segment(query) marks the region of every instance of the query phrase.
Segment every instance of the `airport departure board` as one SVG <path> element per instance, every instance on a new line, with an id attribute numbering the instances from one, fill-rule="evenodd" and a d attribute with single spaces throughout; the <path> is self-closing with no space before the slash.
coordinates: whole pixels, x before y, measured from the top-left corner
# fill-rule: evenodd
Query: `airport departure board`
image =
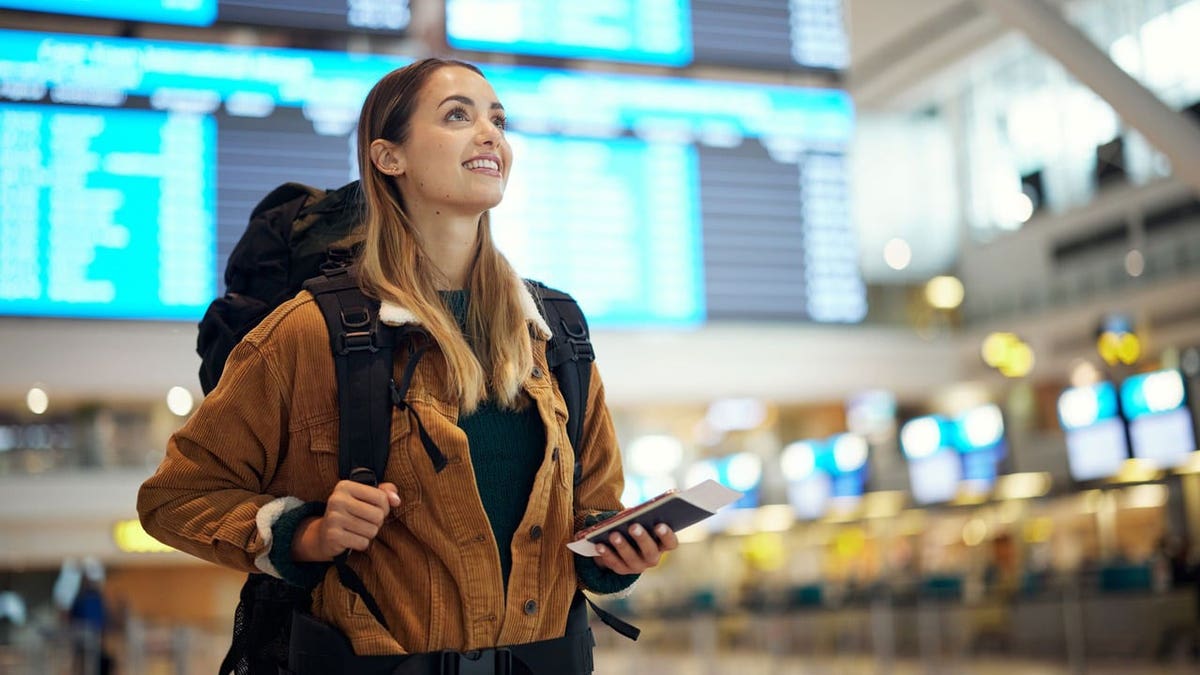
<path id="1" fill-rule="evenodd" d="M 198 26 L 206 26 L 223 21 L 272 26 L 332 30 L 378 32 L 404 31 L 412 21 L 409 0 L 0 0 L 0 8 L 5 8 L 146 22 Z"/>
<path id="2" fill-rule="evenodd" d="M 525 0 L 517 2 L 494 2 L 490 0 L 449 0 L 446 4 L 446 34 L 450 46 L 461 49 L 580 59 L 592 58 L 676 66 L 687 65 L 692 57 L 689 26 L 689 2 L 685 0 L 597 0 L 590 2 L 565 3 L 554 0 Z"/>
<path id="3" fill-rule="evenodd" d="M 210 118 L 145 110 L 95 110 L 43 105 L 0 105 L 0 191 L 0 302 L 7 313 L 35 314 L 63 312 L 82 317 L 133 316 L 152 314 L 159 318 L 194 319 L 214 295 L 215 233 L 212 223 L 211 157 L 215 127 Z"/>
<path id="4" fill-rule="evenodd" d="M 375 80 L 406 61 L 391 57 L 0 31 L 0 249 L 0 315 L 195 320 L 221 288 L 220 273 L 256 202 L 275 186 L 290 180 L 333 189 L 356 177 L 353 133 L 360 104 Z M 485 71 L 509 112 L 515 160 L 505 201 L 492 214 L 496 240 L 521 273 L 574 293 L 597 327 L 686 326 L 722 319 L 772 319 L 856 322 L 867 312 L 849 216 L 845 153 L 854 121 L 851 102 L 844 91 L 494 66 Z"/>
<path id="5" fill-rule="evenodd" d="M 105 18 L 185 25 L 203 26 L 212 24 L 216 17 L 218 0 L 4 0 L 0 0 L 0 8 L 4 8 Z"/>
<path id="6" fill-rule="evenodd" d="M 411 22 L 411 12 L 409 0 L 217 0 L 218 7 L 217 20 L 260 25 L 343 31 L 390 33 L 406 30 Z"/>
<path id="7" fill-rule="evenodd" d="M 458 49 L 574 59 L 597 59 L 678 67 L 699 64 L 776 69 L 803 68 L 841 70 L 848 66 L 848 50 L 841 0 L 594 0 L 587 2 L 561 2 L 554 0 L 446 0 L 446 34 L 449 45 Z"/>

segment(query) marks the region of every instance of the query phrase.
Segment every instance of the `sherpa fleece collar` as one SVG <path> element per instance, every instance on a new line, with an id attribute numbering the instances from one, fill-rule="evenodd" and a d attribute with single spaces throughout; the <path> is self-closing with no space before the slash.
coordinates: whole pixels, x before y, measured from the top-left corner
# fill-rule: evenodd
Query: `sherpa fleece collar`
<path id="1" fill-rule="evenodd" d="M 548 340 L 552 334 L 548 325 L 540 312 L 527 284 L 520 280 L 520 304 L 526 322 L 534 326 L 542 339 Z M 381 302 L 380 315 L 380 320 L 389 325 L 397 326 L 410 324 L 419 326 L 423 324 L 416 315 L 406 308 L 385 300 Z"/>

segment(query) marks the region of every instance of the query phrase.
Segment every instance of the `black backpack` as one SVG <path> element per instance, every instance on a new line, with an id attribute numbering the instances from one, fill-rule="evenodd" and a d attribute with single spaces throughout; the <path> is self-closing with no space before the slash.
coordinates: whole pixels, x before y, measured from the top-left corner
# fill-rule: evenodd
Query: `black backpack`
<path id="1" fill-rule="evenodd" d="M 345 245 L 360 223 L 363 202 L 357 180 L 330 192 L 295 183 L 283 184 L 264 197 L 253 210 L 248 227 L 230 255 L 225 272 L 226 293 L 212 302 L 200 323 L 197 350 L 201 357 L 200 380 L 206 395 L 217 385 L 228 355 L 238 342 L 277 306 L 305 288 L 313 294 L 325 318 L 337 371 L 340 420 L 339 471 L 342 478 L 373 484 L 382 471 L 389 449 L 391 406 L 405 407 L 404 396 L 418 358 L 412 358 L 400 384 L 391 381 L 393 348 L 421 329 L 412 327 L 394 328 L 378 322 L 378 304 L 362 294 L 349 266 L 355 250 Z M 233 642 L 219 672 L 238 674 L 275 673 L 287 660 L 292 614 L 309 610 L 309 592 L 265 574 L 250 574 L 244 585 L 235 615 Z M 593 353 L 586 320 L 573 297 L 537 282 L 526 281 L 553 333 L 547 344 L 547 360 L 568 408 L 568 433 L 573 446 L 578 448 L 585 414 Z M 378 620 L 387 626 L 377 604 L 342 557 L 334 562 L 341 582 L 359 595 Z M 587 601 L 603 622 L 634 640 L 640 631 Z M 416 418 L 421 439 L 434 466 L 440 470 L 445 461 Z M 586 613 L 581 593 L 571 611 Z M 577 456 L 573 473 L 578 484 L 582 468 Z"/>
<path id="2" fill-rule="evenodd" d="M 229 354 L 239 341 L 276 307 L 306 287 L 313 294 L 325 313 L 334 351 L 338 352 L 337 334 L 344 330 L 329 313 L 343 310 L 341 304 L 376 313 L 378 306 L 354 295 L 354 287 L 340 281 L 321 282 L 321 278 L 336 280 L 356 254 L 356 247 L 346 244 L 360 224 L 362 205 L 360 182 L 354 181 L 330 192 L 297 183 L 285 183 L 266 195 L 252 211 L 248 227 L 229 256 L 224 276 L 226 293 L 212 302 L 200 322 L 196 349 L 201 358 L 199 376 L 204 394 L 210 393 L 219 380 Z M 575 448 L 582 430 L 594 354 L 585 317 L 573 297 L 535 281 L 526 281 L 553 334 L 546 347 L 547 359 L 568 408 L 568 434 Z M 582 468 L 575 464 L 576 482 Z"/>

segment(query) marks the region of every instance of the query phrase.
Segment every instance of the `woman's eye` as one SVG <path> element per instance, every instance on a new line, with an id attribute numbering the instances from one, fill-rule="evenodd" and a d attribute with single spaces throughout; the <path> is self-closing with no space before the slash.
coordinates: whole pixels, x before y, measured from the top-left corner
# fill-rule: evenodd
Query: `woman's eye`
<path id="1" fill-rule="evenodd" d="M 446 119 L 449 121 L 463 121 L 469 119 L 465 110 L 461 108 L 454 108 L 447 114 Z"/>
<path id="2" fill-rule="evenodd" d="M 493 122 L 499 129 L 504 130 L 507 128 L 507 121 L 506 117 L 502 116 L 497 116 L 493 118 Z"/>

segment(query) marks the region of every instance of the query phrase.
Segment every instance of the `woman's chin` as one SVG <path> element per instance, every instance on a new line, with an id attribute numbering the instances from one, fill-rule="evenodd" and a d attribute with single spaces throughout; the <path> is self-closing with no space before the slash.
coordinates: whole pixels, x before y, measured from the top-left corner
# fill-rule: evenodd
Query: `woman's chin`
<path id="1" fill-rule="evenodd" d="M 487 197 L 482 197 L 471 205 L 473 209 L 477 209 L 482 213 L 494 208 L 502 202 L 503 192 L 501 192 Z"/>

